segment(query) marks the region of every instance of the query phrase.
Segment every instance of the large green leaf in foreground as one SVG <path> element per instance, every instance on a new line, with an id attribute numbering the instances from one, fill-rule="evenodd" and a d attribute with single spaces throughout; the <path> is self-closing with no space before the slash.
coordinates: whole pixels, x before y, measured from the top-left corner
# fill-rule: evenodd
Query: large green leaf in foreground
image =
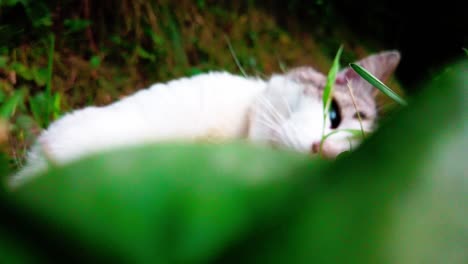
<path id="1" fill-rule="evenodd" d="M 117 262 L 196 263 L 211 261 L 241 263 L 247 262 L 264 263 L 468 263 L 468 194 L 466 152 L 468 148 L 466 71 L 467 63 L 463 62 L 440 77 L 409 105 L 390 119 L 356 151 L 331 164 L 314 161 L 302 155 L 238 144 L 222 145 L 173 145 L 149 146 L 90 158 L 53 171 L 9 195 L 9 203 L 22 212 L 15 214 L 21 224 L 17 235 L 10 231 L 8 236 L 32 252 L 47 252 L 40 257 L 51 258 L 63 252 L 74 258 L 110 258 Z M 26 229 L 34 232 L 20 232 Z"/>
<path id="2" fill-rule="evenodd" d="M 22 201 L 47 223 L 52 232 L 65 233 L 76 241 L 86 253 L 86 257 L 97 254 L 112 255 L 121 260 L 161 263 L 172 261 L 185 263 L 210 259 L 233 240 L 242 237 L 255 222 L 268 221 L 278 215 L 277 206 L 286 203 L 301 175 L 315 176 L 311 171 L 318 168 L 317 164 L 310 163 L 310 157 L 290 152 L 272 151 L 266 148 L 254 148 L 241 144 L 223 146 L 209 145 L 163 145 L 131 149 L 124 152 L 91 158 L 51 172 L 19 190 L 14 196 Z"/>

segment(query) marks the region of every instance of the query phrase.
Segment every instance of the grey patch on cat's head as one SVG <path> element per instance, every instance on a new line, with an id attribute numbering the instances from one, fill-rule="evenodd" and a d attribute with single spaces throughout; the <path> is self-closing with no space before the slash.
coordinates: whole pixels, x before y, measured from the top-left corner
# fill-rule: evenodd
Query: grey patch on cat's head
<path id="1" fill-rule="evenodd" d="M 300 83 L 308 84 L 312 84 L 318 86 L 324 84 L 326 81 L 326 76 L 322 73 L 309 66 L 300 66 L 302 67 L 298 67 L 294 68 L 286 73 L 286 77 L 287 77 L 291 79 Z"/>
<path id="2" fill-rule="evenodd" d="M 285 77 L 291 80 L 300 84 L 304 87 L 303 94 L 307 96 L 311 96 L 317 98 L 322 97 L 323 92 L 323 88 L 325 85 L 327 77 L 322 73 L 309 66 L 302 66 L 291 69 L 285 75 Z"/>

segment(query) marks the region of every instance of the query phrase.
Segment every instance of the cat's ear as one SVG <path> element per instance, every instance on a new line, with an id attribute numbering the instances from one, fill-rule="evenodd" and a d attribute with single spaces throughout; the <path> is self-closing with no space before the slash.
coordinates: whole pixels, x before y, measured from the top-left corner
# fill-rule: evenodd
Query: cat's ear
<path id="1" fill-rule="evenodd" d="M 387 80 L 395 70 L 400 60 L 400 53 L 397 51 L 384 51 L 367 57 L 355 63 L 363 67 L 372 74 L 376 77 L 383 82 L 387 81 Z M 336 80 L 336 84 L 345 85 L 350 81 L 354 90 L 359 89 L 363 90 L 367 92 L 372 92 L 372 86 L 368 82 L 363 79 L 351 68 L 347 67 L 338 73 Z"/>

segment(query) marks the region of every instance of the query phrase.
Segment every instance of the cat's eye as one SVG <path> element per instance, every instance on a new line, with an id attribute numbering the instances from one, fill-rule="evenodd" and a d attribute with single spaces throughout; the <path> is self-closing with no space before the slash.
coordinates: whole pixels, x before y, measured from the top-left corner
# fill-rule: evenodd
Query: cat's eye
<path id="1" fill-rule="evenodd" d="M 341 123 L 341 119 L 340 110 L 338 105 L 335 100 L 333 100 L 329 109 L 329 116 L 328 114 L 331 123 L 331 127 L 332 129 L 336 129 L 339 125 Z"/>
<path id="2" fill-rule="evenodd" d="M 362 119 L 367 119 L 367 115 L 363 112 L 359 111 L 360 112 L 356 112 L 353 116 L 353 118 L 357 119 L 361 118 Z"/>

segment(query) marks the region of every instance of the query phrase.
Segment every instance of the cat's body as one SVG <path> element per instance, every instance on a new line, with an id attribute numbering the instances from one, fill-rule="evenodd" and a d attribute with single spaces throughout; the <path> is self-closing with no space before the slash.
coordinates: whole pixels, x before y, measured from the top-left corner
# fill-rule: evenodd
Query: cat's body
<path id="1" fill-rule="evenodd" d="M 89 107 L 69 113 L 55 122 L 39 136 L 36 143 L 28 154 L 27 163 L 23 169 L 11 178 L 10 185 L 14 187 L 31 177 L 47 169 L 48 162 L 63 164 L 93 153 L 123 146 L 171 140 L 182 140 L 189 141 L 209 139 L 223 140 L 236 139 L 244 139 L 292 148 L 302 152 L 316 153 L 318 144 L 322 137 L 322 128 L 325 124 L 325 134 L 337 129 L 361 129 L 355 113 L 359 111 L 363 118 L 362 124 L 365 130 L 372 130 L 376 116 L 376 108 L 371 87 L 347 67 L 337 77 L 332 115 L 334 119 L 328 119 L 324 125 L 322 97 L 325 76 L 309 67 L 295 69 L 284 74 L 274 75 L 268 80 L 238 76 L 223 72 L 213 72 L 154 85 L 105 107 Z M 387 79 L 398 64 L 399 56 L 398 52 L 383 52 L 358 62 L 380 78 Z M 350 142 L 346 133 L 337 133 L 323 144 L 323 153 L 327 156 L 332 157 L 350 148 Z M 351 102 L 346 81 L 351 83 L 355 96 L 355 103 Z"/>

